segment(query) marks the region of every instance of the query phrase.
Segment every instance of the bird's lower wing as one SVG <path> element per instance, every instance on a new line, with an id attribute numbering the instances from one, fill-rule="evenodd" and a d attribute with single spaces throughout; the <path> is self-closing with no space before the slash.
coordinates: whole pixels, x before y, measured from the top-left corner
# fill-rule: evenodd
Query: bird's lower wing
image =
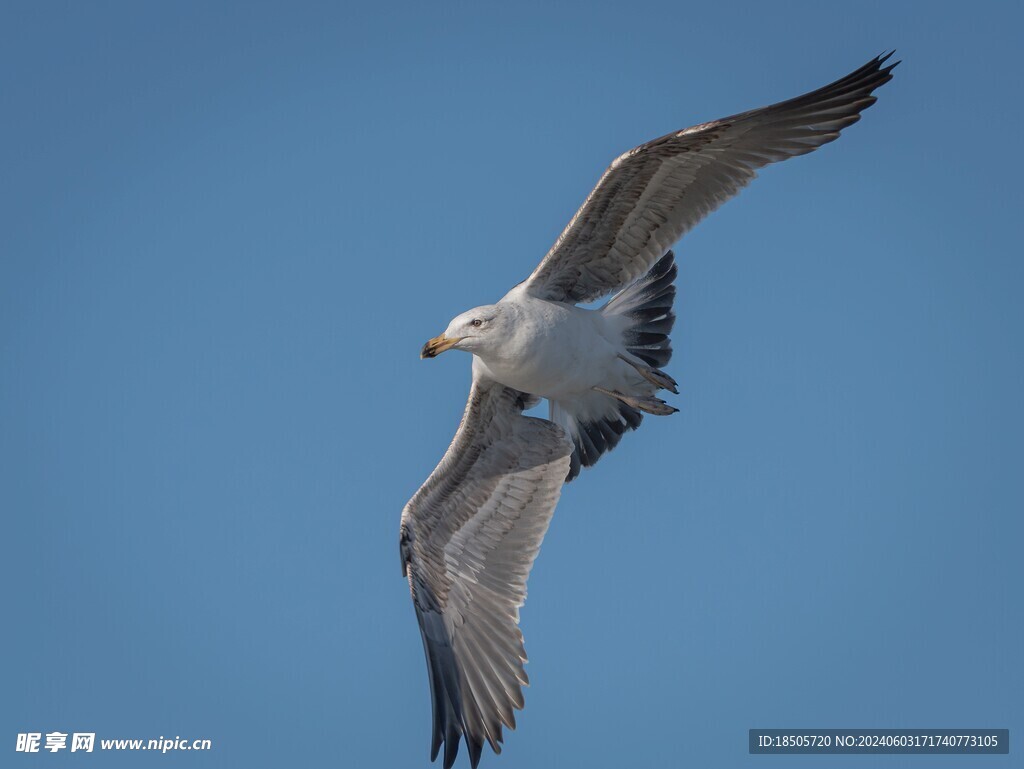
<path id="1" fill-rule="evenodd" d="M 514 709 L 522 709 L 526 654 L 518 625 L 519 611 L 525 600 L 527 579 L 552 516 L 568 469 L 572 447 L 561 428 L 548 421 L 522 415 L 527 396 L 495 383 L 475 377 L 463 420 L 445 457 L 403 511 L 400 542 L 403 572 L 407 574 L 424 645 L 433 704 L 432 761 L 444 743 L 444 767 L 453 765 L 461 736 L 465 735 L 472 765 L 476 767 L 485 740 L 499 753 L 503 726 L 514 728 Z"/>

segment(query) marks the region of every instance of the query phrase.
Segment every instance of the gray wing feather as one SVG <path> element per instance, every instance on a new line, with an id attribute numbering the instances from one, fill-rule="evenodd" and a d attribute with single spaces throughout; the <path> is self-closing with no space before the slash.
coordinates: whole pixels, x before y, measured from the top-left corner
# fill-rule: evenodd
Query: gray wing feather
<path id="1" fill-rule="evenodd" d="M 457 435 L 440 463 L 403 511 L 400 541 L 403 571 L 408 578 L 425 650 L 433 705 L 432 761 L 444 744 L 444 767 L 450 767 L 456 758 L 460 739 L 464 734 L 473 767 L 477 766 L 484 741 L 499 753 L 503 727 L 515 728 L 514 710 L 523 708 L 522 686 L 527 684 L 523 638 L 518 626 L 519 610 L 526 598 L 526 581 L 554 511 L 568 467 L 572 448 L 561 428 L 548 421 L 521 415 L 528 398 L 515 390 L 476 377 Z"/>
<path id="2" fill-rule="evenodd" d="M 807 153 L 839 137 L 840 131 L 858 120 L 861 112 L 875 102 L 872 92 L 891 79 L 894 65 L 882 66 L 892 53 L 875 59 L 849 75 L 825 87 L 793 99 L 673 133 L 637 147 L 614 161 L 523 287 L 532 295 L 553 301 L 588 302 L 599 298 L 639 278 L 686 232 L 752 180 L 757 170 L 768 164 Z"/>

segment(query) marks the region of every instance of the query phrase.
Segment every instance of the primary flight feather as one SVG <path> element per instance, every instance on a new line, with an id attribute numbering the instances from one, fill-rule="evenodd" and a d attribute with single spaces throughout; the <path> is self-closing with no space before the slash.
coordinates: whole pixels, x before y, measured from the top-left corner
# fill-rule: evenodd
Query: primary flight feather
<path id="1" fill-rule="evenodd" d="M 534 272 L 495 304 L 477 307 L 454 318 L 444 333 L 425 343 L 421 357 L 433 357 L 451 348 L 473 353 L 471 394 L 455 438 L 436 469 L 403 510 L 400 529 L 401 568 L 408 580 L 425 651 L 433 709 L 431 760 L 444 745 L 444 769 L 451 768 L 464 738 L 472 767 L 477 767 L 485 741 L 500 754 L 503 727 L 515 728 L 514 710 L 522 708 L 526 655 L 518 622 L 528 576 L 564 485 L 618 444 L 624 433 L 639 427 L 644 413 L 662 415 L 676 411 L 657 396 L 660 390 L 676 391 L 676 382 L 662 370 L 669 360 L 676 270 L 670 248 L 687 231 L 752 180 L 761 166 L 810 152 L 834 139 L 876 100 L 872 92 L 892 77 L 886 54 L 826 87 L 787 101 L 675 132 L 642 145 L 616 158 Z M 544 398 L 550 401 L 550 419 L 527 417 L 522 412 Z M 616 295 L 597 311 L 576 307 L 616 291 Z"/>

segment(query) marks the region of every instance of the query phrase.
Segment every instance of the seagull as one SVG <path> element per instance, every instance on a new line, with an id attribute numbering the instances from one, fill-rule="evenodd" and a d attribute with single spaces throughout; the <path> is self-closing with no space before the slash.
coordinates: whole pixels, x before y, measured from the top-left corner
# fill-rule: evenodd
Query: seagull
<path id="1" fill-rule="evenodd" d="M 500 754 L 504 727 L 515 729 L 515 711 L 524 707 L 526 653 L 518 623 L 529 574 L 565 483 L 571 481 L 640 426 L 644 414 L 665 416 L 677 410 L 657 396 L 660 391 L 678 392 L 676 382 L 663 369 L 670 359 L 676 268 L 670 247 L 703 218 L 746 186 L 763 166 L 808 153 L 835 139 L 877 100 L 872 92 L 891 79 L 890 51 L 822 89 L 786 101 L 674 132 L 630 150 L 614 160 L 533 273 L 496 303 L 477 307 L 454 317 L 444 332 L 423 345 L 421 358 L 433 358 L 450 349 L 472 353 L 472 381 L 467 405 L 452 443 L 434 471 L 406 505 L 399 524 L 402 573 L 407 577 L 425 652 L 433 710 L 431 762 L 444 745 L 443 767 L 451 769 L 464 738 L 472 768 L 478 767 L 484 743 Z M 549 400 L 549 419 L 523 415 L 543 399 Z M 579 307 L 617 291 L 599 310 Z"/>

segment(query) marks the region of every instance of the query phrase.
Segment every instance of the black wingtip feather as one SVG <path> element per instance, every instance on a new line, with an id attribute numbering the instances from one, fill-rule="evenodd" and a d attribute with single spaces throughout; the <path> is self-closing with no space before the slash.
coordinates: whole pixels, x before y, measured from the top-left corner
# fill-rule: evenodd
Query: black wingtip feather
<path id="1" fill-rule="evenodd" d="M 565 483 L 569 483 L 579 476 L 582 467 L 579 455 L 579 446 L 574 444 L 574 449 L 570 458 L 570 467 L 565 479 Z"/>
<path id="2" fill-rule="evenodd" d="M 648 365 L 661 369 L 669 362 L 672 352 L 669 336 L 675 321 L 672 305 L 676 295 L 675 280 L 678 274 L 673 252 L 669 250 L 652 267 L 644 277 L 622 291 L 607 304 L 604 311 L 613 314 L 620 314 L 632 321 L 631 327 L 624 332 L 627 350 Z"/>
<path id="3" fill-rule="evenodd" d="M 470 761 L 472 769 L 476 769 L 480 761 L 483 745 L 482 741 L 479 741 L 472 739 L 467 734 L 466 740 L 468 748 Z"/>

